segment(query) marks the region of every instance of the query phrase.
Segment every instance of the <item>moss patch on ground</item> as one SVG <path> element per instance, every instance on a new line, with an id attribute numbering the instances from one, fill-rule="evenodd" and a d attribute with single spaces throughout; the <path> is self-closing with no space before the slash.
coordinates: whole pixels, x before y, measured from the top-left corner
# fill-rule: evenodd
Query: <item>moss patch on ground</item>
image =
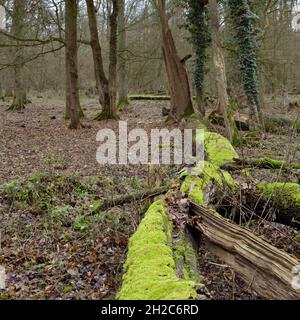
<path id="1" fill-rule="evenodd" d="M 176 274 L 176 264 L 173 256 L 172 243 L 172 223 L 169 218 L 165 202 L 163 200 L 159 200 L 150 207 L 141 223 L 129 242 L 127 258 L 124 268 L 123 284 L 117 296 L 118 300 L 161 300 L 165 299 L 178 300 L 196 298 L 195 282 L 191 280 L 183 280 L 178 278 Z"/>

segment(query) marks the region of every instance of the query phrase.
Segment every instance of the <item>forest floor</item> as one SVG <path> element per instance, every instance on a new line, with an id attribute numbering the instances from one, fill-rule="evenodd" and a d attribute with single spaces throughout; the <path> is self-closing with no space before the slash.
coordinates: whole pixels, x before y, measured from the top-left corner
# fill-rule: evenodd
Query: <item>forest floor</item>
<path id="1" fill-rule="evenodd" d="M 123 206 L 114 207 L 104 212 L 99 209 L 100 200 L 113 199 L 119 195 L 139 191 L 146 188 L 148 179 L 148 167 L 143 165 L 135 166 L 131 165 L 121 166 L 112 165 L 100 166 L 96 161 L 96 151 L 99 145 L 96 139 L 97 131 L 105 127 L 117 130 L 118 123 L 110 121 L 100 123 L 92 120 L 98 111 L 96 101 L 87 102 L 83 107 L 86 116 L 82 121 L 84 128 L 77 131 L 68 130 L 66 121 L 62 119 L 64 108 L 63 104 L 36 100 L 23 111 L 16 113 L 7 112 L 5 103 L 0 103 L 0 186 L 0 237 L 0 265 L 5 266 L 8 276 L 7 289 L 0 292 L 0 298 L 21 299 L 95 299 L 114 298 L 120 284 L 128 239 L 138 225 L 148 205 L 137 200 Z M 201 270 L 205 270 L 204 281 L 216 299 L 259 299 L 238 276 L 209 253 L 203 250 L 200 254 Z M 236 149 L 242 157 L 270 157 L 278 159 L 289 159 L 300 163 L 300 137 L 288 131 L 249 138 L 244 145 Z M 121 120 L 128 121 L 128 129 L 135 128 L 151 129 L 164 127 L 164 119 L 161 114 L 162 107 L 168 107 L 169 101 L 133 101 L 121 114 Z M 299 246 L 294 240 L 299 234 L 297 230 L 287 227 L 279 227 L 271 223 L 254 225 L 253 230 L 284 250 L 300 256 Z M 263 179 L 274 181 L 279 180 L 297 182 L 297 177 L 285 173 L 269 170 L 253 171 L 251 184 Z M 165 182 L 169 181 L 177 175 L 178 167 L 162 167 L 162 176 Z M 275 107 L 269 112 L 279 115 L 283 112 Z M 296 110 L 284 116 L 296 119 Z M 222 132 L 222 128 L 217 126 L 210 129 Z"/>

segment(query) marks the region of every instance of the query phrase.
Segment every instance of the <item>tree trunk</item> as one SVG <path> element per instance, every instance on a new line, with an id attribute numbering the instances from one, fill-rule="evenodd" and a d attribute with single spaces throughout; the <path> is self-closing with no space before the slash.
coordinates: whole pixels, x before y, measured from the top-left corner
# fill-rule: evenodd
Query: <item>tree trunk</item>
<path id="1" fill-rule="evenodd" d="M 99 101 L 103 108 L 103 110 L 96 118 L 97 120 L 112 119 L 117 119 L 116 108 L 116 78 L 117 56 L 117 27 L 118 5 L 117 0 L 113 0 L 113 12 L 110 18 L 110 22 L 111 26 L 110 31 L 110 56 L 109 79 L 106 77 L 103 64 L 102 51 L 98 34 L 96 11 L 93 0 L 86 0 L 87 7 L 92 50 L 94 63 L 94 70 L 99 97 Z"/>
<path id="2" fill-rule="evenodd" d="M 243 0 L 229 0 L 228 2 L 230 10 L 231 18 L 234 24 L 235 38 L 237 42 L 239 54 L 241 78 L 248 101 L 249 109 L 249 123 L 252 130 L 262 130 L 262 125 L 261 120 L 262 116 L 258 93 L 259 90 L 257 66 L 257 54 L 256 50 L 257 42 L 255 36 L 255 30 L 254 15 L 250 8 L 249 1 Z"/>
<path id="3" fill-rule="evenodd" d="M 24 87 L 23 78 L 23 69 L 24 51 L 22 47 L 16 46 L 14 50 L 14 89 L 13 102 L 9 109 L 13 111 L 16 110 L 20 110 L 25 108 L 26 100 L 26 91 Z M 24 23 L 26 12 L 26 2 L 22 0 L 14 0 L 13 6 L 12 23 L 12 28 L 11 30 L 13 35 L 18 38 L 22 38 L 24 34 L 24 27 L 25 29 Z"/>
<path id="4" fill-rule="evenodd" d="M 113 119 L 117 119 L 116 109 L 117 87 L 117 54 L 118 24 L 119 2 L 119 0 L 112 0 L 113 5 L 113 9 L 112 13 L 110 17 L 110 41 L 109 64 L 109 91 L 110 97 L 109 114 Z"/>
<path id="5" fill-rule="evenodd" d="M 203 90 L 198 88 L 196 88 L 196 98 L 198 109 L 202 117 L 204 118 L 206 114 L 205 104 L 204 99 Z"/>
<path id="6" fill-rule="evenodd" d="M 229 98 L 227 92 L 227 81 L 226 77 L 225 64 L 223 52 L 221 46 L 221 41 L 220 37 L 218 12 L 217 1 L 215 0 L 209 0 L 211 20 L 212 51 L 213 55 L 213 62 L 216 79 L 218 94 L 220 110 L 223 114 L 224 122 L 226 130 L 226 135 L 229 141 L 233 143 L 234 137 L 234 132 L 235 124 L 232 118 L 228 116 Z"/>
<path id="7" fill-rule="evenodd" d="M 70 81 L 70 75 L 68 59 L 67 48 L 65 48 L 65 85 L 66 103 L 65 114 L 65 118 L 66 120 L 70 120 L 71 116 L 71 98 Z"/>
<path id="8" fill-rule="evenodd" d="M 127 90 L 126 81 L 126 61 L 127 57 L 126 50 L 126 32 L 125 9 L 125 0 L 119 0 L 120 8 L 119 7 L 118 27 L 119 43 L 118 41 L 119 61 L 119 69 L 118 73 L 119 75 L 118 94 L 118 98 L 119 102 L 118 105 L 121 105 L 128 104 Z"/>
<path id="9" fill-rule="evenodd" d="M 174 41 L 168 23 L 168 19 L 165 10 L 165 0 L 158 0 L 160 17 L 162 30 L 163 48 L 163 53 L 168 79 L 171 97 L 171 112 L 168 120 L 180 121 L 183 117 L 191 115 L 194 111 L 191 96 L 188 77 L 185 67 L 185 61 L 181 61 L 181 60 L 178 56 Z"/>
<path id="10" fill-rule="evenodd" d="M 68 0 L 65 1 L 66 5 L 65 20 L 66 25 L 65 29 L 66 35 L 66 65 L 67 77 L 66 75 L 67 83 L 67 90 L 69 90 L 69 98 L 70 110 L 70 119 L 71 117 L 70 129 L 77 129 L 81 127 L 79 114 L 80 110 L 79 98 L 78 81 L 78 73 L 77 50 L 78 52 L 77 43 L 77 12 L 78 10 L 76 1 Z"/>
<path id="11" fill-rule="evenodd" d="M 66 80 L 65 78 L 66 83 L 65 94 L 66 98 L 65 117 L 64 115 L 65 120 L 70 120 L 71 118 L 71 92 L 69 82 L 70 82 L 69 75 L 70 77 L 69 65 L 67 61 L 68 57 L 66 52 L 65 55 L 65 74 Z M 82 109 L 80 104 L 80 100 L 79 93 L 78 94 L 78 98 L 79 112 L 79 116 L 80 118 L 84 117 L 84 113 Z"/>

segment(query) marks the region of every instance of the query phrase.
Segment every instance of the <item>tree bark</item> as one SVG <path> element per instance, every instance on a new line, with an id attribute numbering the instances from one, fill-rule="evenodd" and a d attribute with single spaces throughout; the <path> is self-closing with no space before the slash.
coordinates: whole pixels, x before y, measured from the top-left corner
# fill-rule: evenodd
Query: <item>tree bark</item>
<path id="1" fill-rule="evenodd" d="M 103 108 L 103 110 L 96 118 L 97 120 L 108 119 L 117 119 L 116 108 L 116 90 L 117 46 L 117 30 L 118 4 L 118 0 L 112 0 L 113 4 L 113 11 L 110 18 L 110 50 L 109 57 L 110 61 L 109 68 L 109 78 L 106 77 L 103 64 L 102 51 L 98 34 L 96 11 L 93 0 L 86 0 L 87 7 L 92 50 L 94 63 L 94 70 L 99 97 L 99 101 Z"/>
<path id="2" fill-rule="evenodd" d="M 168 23 L 168 19 L 165 10 L 165 0 L 158 0 L 159 7 L 159 11 L 161 23 L 163 44 L 163 53 L 166 70 L 168 78 L 169 85 L 171 97 L 171 107 L 172 111 L 169 116 L 168 120 L 180 121 L 183 117 L 191 115 L 194 111 L 191 96 L 188 77 L 185 67 L 185 61 L 181 61 L 178 55 L 174 41 Z"/>
<path id="3" fill-rule="evenodd" d="M 65 26 L 66 38 L 66 69 L 67 73 L 66 77 L 67 81 L 67 90 L 69 90 L 69 99 L 67 96 L 67 104 L 69 101 L 70 107 L 70 117 L 71 121 L 70 125 L 70 129 L 77 129 L 81 127 L 79 114 L 80 110 L 79 98 L 78 79 L 78 65 L 77 58 L 78 60 L 77 35 L 77 16 L 78 12 L 77 1 L 70 0 L 66 0 L 65 20 L 66 28 Z"/>
<path id="4" fill-rule="evenodd" d="M 226 131 L 226 135 L 229 141 L 233 143 L 234 137 L 234 131 L 235 125 L 234 120 L 229 118 L 228 112 L 229 102 L 229 98 L 227 92 L 227 80 L 226 76 L 224 56 L 222 51 L 219 27 L 218 9 L 216 0 L 209 0 L 211 21 L 212 50 L 213 56 L 213 62 L 216 79 L 218 94 L 220 111 L 222 112 Z"/>
<path id="5" fill-rule="evenodd" d="M 23 75 L 23 71 L 24 49 L 20 46 L 16 46 L 14 50 L 14 89 L 13 102 L 9 109 L 9 110 L 13 110 L 11 111 L 24 109 L 27 102 L 26 95 L 26 91 L 24 87 Z M 14 36 L 21 39 L 24 35 L 24 31 L 25 27 L 24 25 L 26 12 L 26 1 L 20 0 L 14 0 L 13 6 L 12 21 L 12 26 L 11 31 Z"/>
<path id="6" fill-rule="evenodd" d="M 126 50 L 126 33 L 125 4 L 125 0 L 119 0 L 119 4 L 120 6 L 119 10 L 118 25 L 118 34 L 119 38 L 118 47 L 119 55 L 118 53 L 119 59 L 119 71 L 118 96 L 119 104 L 128 104 L 127 90 L 126 79 L 126 61 L 127 57 Z"/>

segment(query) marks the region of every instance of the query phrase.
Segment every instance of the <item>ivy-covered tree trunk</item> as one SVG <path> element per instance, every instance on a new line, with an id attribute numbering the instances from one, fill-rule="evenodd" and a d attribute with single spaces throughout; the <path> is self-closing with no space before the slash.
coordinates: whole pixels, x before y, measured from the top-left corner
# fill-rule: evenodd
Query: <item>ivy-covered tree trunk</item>
<path id="1" fill-rule="evenodd" d="M 228 2 L 230 7 L 231 17 L 234 24 L 234 28 L 236 32 L 235 37 L 238 45 L 240 60 L 241 77 L 245 92 L 247 96 L 249 107 L 249 122 L 251 129 L 256 130 L 261 128 L 262 124 L 262 119 L 259 101 L 259 89 L 257 71 L 257 44 L 255 39 L 256 29 L 255 31 L 254 21 L 258 18 L 250 9 L 248 0 L 229 0 Z"/>
<path id="2" fill-rule="evenodd" d="M 210 44 L 211 40 L 209 27 L 207 10 L 206 5 L 208 4 L 208 0 L 183 0 L 186 8 L 187 15 L 186 16 L 187 22 L 184 27 L 190 32 L 190 36 L 189 40 L 192 44 L 195 52 L 194 65 L 194 80 L 196 91 L 196 96 L 198 108 L 199 111 L 204 118 L 205 114 L 204 93 L 204 84 L 205 68 L 208 56 L 207 49 Z"/>
<path id="3" fill-rule="evenodd" d="M 26 90 L 24 86 L 23 75 L 23 70 L 24 50 L 20 43 L 17 41 L 14 50 L 13 48 L 14 60 L 14 66 L 13 70 L 14 74 L 14 89 L 13 100 L 12 104 L 8 109 L 12 111 L 24 109 L 27 102 L 26 94 Z M 14 0 L 13 5 L 12 22 L 12 26 L 11 31 L 13 36 L 17 38 L 22 38 L 24 35 L 25 22 L 26 10 L 26 1 L 22 0 Z"/>
<path id="4" fill-rule="evenodd" d="M 172 35 L 168 24 L 168 20 L 165 9 L 165 0 L 158 0 L 160 17 L 162 30 L 163 48 L 163 53 L 168 79 L 171 97 L 171 112 L 167 121 L 180 121 L 183 117 L 188 116 L 194 113 L 189 84 L 187 73 L 185 67 L 185 59 L 181 60 L 178 56 L 174 40 Z"/>

